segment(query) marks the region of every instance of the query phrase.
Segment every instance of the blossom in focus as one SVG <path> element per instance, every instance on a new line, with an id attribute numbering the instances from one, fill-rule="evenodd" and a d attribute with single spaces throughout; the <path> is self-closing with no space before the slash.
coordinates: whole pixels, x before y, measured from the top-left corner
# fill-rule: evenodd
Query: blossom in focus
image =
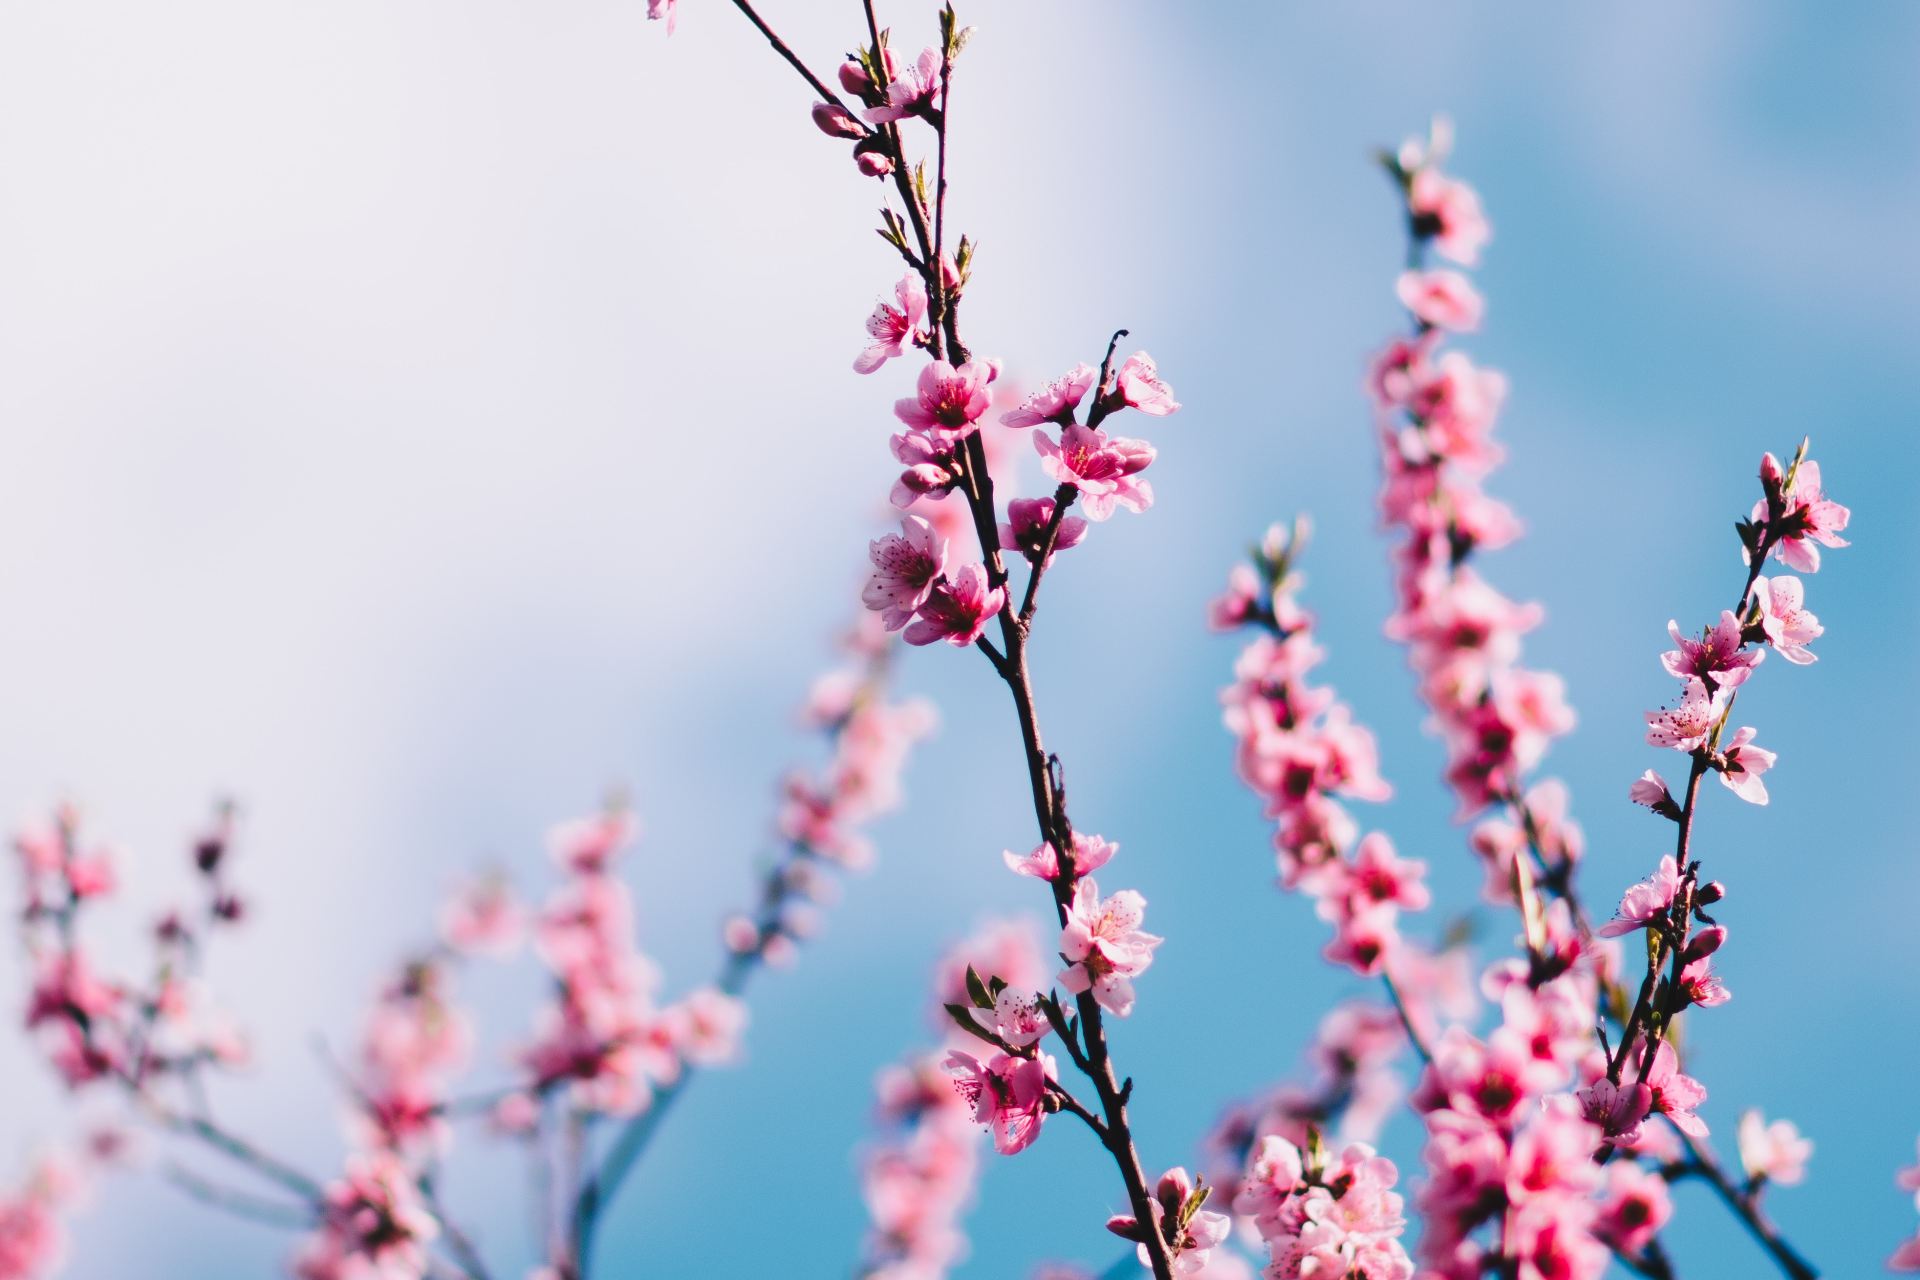
<path id="1" fill-rule="evenodd" d="M 977 641 L 990 619 L 1000 612 L 1006 601 L 1005 587 L 988 588 L 986 570 L 979 563 L 970 563 L 962 566 L 934 586 L 903 634 L 906 643 L 921 646 L 943 640 L 957 647 L 967 647 Z"/>
<path id="2" fill-rule="evenodd" d="M 978 421 L 990 407 L 992 398 L 988 388 L 1000 372 L 996 362 L 985 360 L 972 360 L 956 368 L 945 360 L 933 360 L 921 370 L 915 396 L 898 400 L 895 405 L 895 416 L 907 426 L 943 443 L 957 441 L 976 430 Z"/>
<path id="3" fill-rule="evenodd" d="M 1001 422 L 1010 428 L 1025 428 L 1050 423 L 1065 425 L 1074 421 L 1074 412 L 1092 386 L 1097 375 L 1091 366 L 1081 362 L 1064 375 L 1047 383 L 1024 399 L 1018 406 L 1002 415 Z"/>
<path id="4" fill-rule="evenodd" d="M 1000 544 L 1003 550 L 1020 552 L 1030 563 L 1036 561 L 1040 555 L 1045 532 L 1054 515 L 1056 501 L 1048 497 L 1028 499 L 1013 499 L 1008 504 L 1009 521 L 999 526 Z M 1087 521 L 1079 517 L 1067 516 L 1061 518 L 1052 546 L 1048 549 L 1047 564 L 1051 563 L 1052 553 L 1079 545 L 1087 531 Z"/>
<path id="5" fill-rule="evenodd" d="M 1159 377 L 1155 363 L 1145 351 L 1139 351 L 1128 357 L 1115 377 L 1115 390 L 1122 404 L 1153 416 L 1168 416 L 1180 408 L 1171 388 Z"/>
<path id="6" fill-rule="evenodd" d="M 1076 877 L 1084 877 L 1104 866 L 1119 849 L 1117 842 L 1109 842 L 1099 835 L 1073 832 L 1073 866 Z M 1057 879 L 1060 873 L 1059 857 L 1051 842 L 1043 842 L 1027 855 L 1017 855 L 1010 851 L 1003 851 L 1003 857 L 1008 867 L 1016 873 L 1050 881 Z"/>
<path id="7" fill-rule="evenodd" d="M 1698 678 L 1718 688 L 1732 688 L 1742 684 L 1765 656 L 1765 650 L 1744 651 L 1741 623 L 1732 611 L 1723 611 L 1717 625 L 1707 629 L 1699 640 L 1683 635 L 1675 621 L 1670 620 L 1668 630 L 1677 648 L 1662 654 L 1663 667 L 1671 674 L 1680 679 Z"/>
<path id="8" fill-rule="evenodd" d="M 1070 966 L 1058 976 L 1063 987 L 1076 994 L 1091 992 L 1098 1004 L 1118 1016 L 1128 1016 L 1134 1004 L 1132 980 L 1151 965 L 1153 951 L 1163 940 L 1142 930 L 1145 900 L 1137 891 L 1123 890 L 1103 900 L 1093 879 L 1082 879 L 1076 886 L 1058 947 Z"/>
<path id="9" fill-rule="evenodd" d="M 892 78 L 886 89 L 886 102 L 865 112 L 867 120 L 876 124 L 894 122 L 911 116 L 931 112 L 934 98 L 939 89 L 940 56 L 936 50 L 929 48 L 921 53 L 913 66 L 897 72 L 889 68 Z"/>
<path id="10" fill-rule="evenodd" d="M 1644 713 L 1649 727 L 1646 738 L 1649 745 L 1690 752 L 1702 749 L 1727 709 L 1727 689 L 1723 686 L 1709 692 L 1703 680 L 1689 677 L 1681 698 L 1672 707 Z"/>
<path id="11" fill-rule="evenodd" d="M 1752 518 L 1755 522 L 1768 522 L 1768 534 L 1774 538 L 1771 554 L 1802 573 L 1817 573 L 1820 563 L 1820 547 L 1841 548 L 1850 544 L 1838 535 L 1850 522 L 1850 509 L 1824 497 L 1819 463 L 1806 459 L 1796 469 L 1791 487 L 1782 489 L 1783 512 L 1776 527 L 1769 522 L 1768 500 L 1764 499 L 1755 505 Z M 1768 453 L 1762 462 L 1762 483 L 1785 485 L 1784 477 L 1770 483 L 1769 476 L 1781 477 L 1779 463 Z"/>
<path id="12" fill-rule="evenodd" d="M 1680 885 L 1680 872 L 1673 856 L 1663 856 L 1654 874 L 1630 887 L 1624 893 L 1614 918 L 1597 931 L 1601 937 L 1617 937 L 1648 926 L 1665 915 L 1672 905 Z"/>
<path id="13" fill-rule="evenodd" d="M 989 1127 L 996 1151 L 1004 1155 L 1016 1154 L 1032 1144 L 1039 1134 L 1044 1119 L 1047 1082 L 1055 1076 L 1053 1060 L 1045 1054 L 1024 1058 L 998 1052 L 984 1063 L 963 1050 L 950 1051 L 944 1064 L 971 1110 L 975 1122 Z"/>
<path id="14" fill-rule="evenodd" d="M 1722 783 L 1744 800 L 1760 805 L 1768 804 L 1768 792 L 1760 777 L 1777 761 L 1776 753 L 1753 745 L 1757 730 L 1743 725 L 1731 736 L 1723 750 L 1720 770 Z"/>
<path id="15" fill-rule="evenodd" d="M 1143 1225 L 1132 1215 L 1116 1215 L 1107 1222 L 1108 1231 L 1138 1243 L 1137 1252 L 1143 1267 L 1152 1265 L 1146 1241 L 1155 1237 L 1165 1247 L 1177 1276 L 1198 1276 L 1206 1271 L 1214 1249 L 1225 1242 L 1232 1228 L 1228 1215 L 1201 1207 L 1210 1199 L 1210 1188 L 1197 1187 L 1185 1167 L 1172 1168 L 1160 1177 L 1150 1200 L 1153 1222 Z"/>
<path id="16" fill-rule="evenodd" d="M 1057 442 L 1046 432 L 1035 432 L 1034 443 L 1041 457 L 1042 470 L 1057 483 L 1078 487 L 1088 519 L 1098 522 L 1108 519 L 1117 505 L 1139 514 L 1153 505 L 1151 484 L 1137 475 L 1154 461 L 1157 451 L 1145 441 L 1123 437 L 1110 437 L 1102 430 L 1074 424 L 1064 427 Z"/>
<path id="17" fill-rule="evenodd" d="M 1825 631 L 1818 618 L 1804 608 L 1804 588 L 1800 579 L 1790 575 L 1779 575 L 1772 578 L 1758 577 L 1754 584 L 1754 597 L 1759 609 L 1759 622 L 1767 642 L 1787 661 L 1803 665 L 1818 660 L 1807 646 Z"/>
<path id="18" fill-rule="evenodd" d="M 897 631 L 906 626 L 920 606 L 924 604 L 946 570 L 947 544 L 926 520 L 909 514 L 901 520 L 900 533 L 885 535 L 870 542 L 869 557 L 875 569 L 862 590 L 862 605 L 879 613 L 887 631 Z"/>
<path id="19" fill-rule="evenodd" d="M 909 272 L 895 285 L 895 303 L 879 302 L 865 324 L 872 342 L 854 359 L 854 372 L 866 374 L 876 371 L 889 359 L 903 355 L 906 348 L 926 339 L 925 321 L 928 303 L 924 285 L 917 273 Z"/>

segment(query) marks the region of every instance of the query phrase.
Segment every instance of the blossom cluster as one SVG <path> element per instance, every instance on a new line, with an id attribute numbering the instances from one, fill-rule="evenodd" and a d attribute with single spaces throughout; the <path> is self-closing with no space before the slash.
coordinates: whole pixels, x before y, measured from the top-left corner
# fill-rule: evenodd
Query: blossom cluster
<path id="1" fill-rule="evenodd" d="M 1282 886 L 1310 894 L 1320 915 L 1336 928 L 1325 957 L 1366 977 L 1386 972 L 1403 943 L 1397 926 L 1400 911 L 1423 911 L 1430 902 L 1423 861 L 1400 858 L 1384 832 L 1361 836 L 1340 798 L 1383 801 L 1392 791 L 1379 774 L 1376 741 L 1329 688 L 1308 684 L 1307 675 L 1325 656 L 1314 640 L 1313 617 L 1299 605 L 1297 594 L 1305 579 L 1294 569 L 1306 537 L 1307 523 L 1299 520 L 1290 531 L 1275 525 L 1256 549 L 1252 566 L 1236 566 L 1226 594 L 1214 603 L 1211 614 L 1216 629 L 1259 628 L 1235 664 L 1235 683 L 1222 692 L 1225 725 L 1237 737 L 1236 765 L 1244 782 L 1266 801 L 1268 815 L 1278 821 L 1275 837 Z"/>
<path id="2" fill-rule="evenodd" d="M 849 660 L 815 680 L 800 713 L 801 724 L 827 738 L 831 755 L 818 771 L 792 770 L 784 782 L 776 824 L 785 852 L 764 878 L 755 910 L 730 916 L 723 926 L 724 945 L 741 963 L 786 963 L 798 942 L 815 928 L 813 906 L 828 894 L 825 867 L 861 872 L 872 864 L 875 850 L 863 829 L 902 803 L 902 777 L 913 746 L 933 731 L 938 716 L 925 699 L 892 700 L 886 695 L 892 639 L 869 614 L 841 638 Z"/>
<path id="3" fill-rule="evenodd" d="M 969 975 L 994 974 L 1004 993 L 1030 991 L 1043 979 L 1044 963 L 1031 932 L 1017 922 L 991 922 L 951 950 L 938 964 L 933 988 L 943 1047 L 916 1053 L 884 1071 L 877 1082 L 877 1122 L 882 1136 L 863 1155 L 862 1183 L 871 1223 L 860 1275 L 870 1280 L 936 1280 L 965 1257 L 966 1242 L 960 1221 L 972 1198 L 977 1171 L 980 1124 L 992 1125 L 1000 1147 L 1038 1133 L 1039 1114 L 1031 1078 L 1047 1069 L 1034 1059 L 1017 1091 L 1008 1083 L 1004 1098 L 995 1088 L 1011 1071 L 995 1076 L 990 1065 L 963 1050 L 976 1042 L 955 1023 L 945 1006 L 968 1001 Z M 1010 1016 L 1008 1029 L 1021 1034 Z"/>
<path id="4" fill-rule="evenodd" d="M 59 1076 L 73 1089 L 120 1084 L 139 1090 L 191 1077 L 208 1065 L 236 1065 L 248 1057 L 247 1043 L 231 1019 L 214 1006 L 197 973 L 207 937 L 243 918 L 244 905 L 225 880 L 232 816 L 225 808 L 191 849 L 202 899 L 194 910 L 167 911 L 151 928 L 152 969 L 144 984 L 103 974 L 82 932 L 84 911 L 110 897 L 117 888 L 115 851 L 83 840 L 78 810 L 62 805 L 48 822 L 21 829 L 13 842 L 22 878 L 21 930 L 33 976 L 25 1022 Z"/>

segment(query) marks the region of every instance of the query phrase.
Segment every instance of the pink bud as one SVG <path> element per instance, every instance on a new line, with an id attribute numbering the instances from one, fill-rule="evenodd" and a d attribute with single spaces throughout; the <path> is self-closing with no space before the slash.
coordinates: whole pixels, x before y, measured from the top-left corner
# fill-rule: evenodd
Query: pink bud
<path id="1" fill-rule="evenodd" d="M 856 150 L 855 157 L 856 166 L 863 174 L 873 177 L 882 177 L 892 173 L 895 167 L 893 158 L 882 151 L 875 150 L 861 151 Z"/>
<path id="2" fill-rule="evenodd" d="M 1681 957 L 1683 964 L 1689 964 L 1709 956 L 1719 949 L 1724 942 L 1727 935 L 1727 929 L 1723 926 L 1713 926 L 1700 931 L 1690 939 Z"/>
<path id="3" fill-rule="evenodd" d="M 843 88 L 850 93 L 863 96 L 872 88 L 872 82 L 861 62 L 855 58 L 850 57 L 840 64 L 838 71 L 838 79 Z"/>
<path id="4" fill-rule="evenodd" d="M 812 120 L 822 133 L 830 137 L 851 139 L 863 136 L 866 130 L 845 108 L 838 105 L 823 102 L 814 104 L 811 110 Z"/>

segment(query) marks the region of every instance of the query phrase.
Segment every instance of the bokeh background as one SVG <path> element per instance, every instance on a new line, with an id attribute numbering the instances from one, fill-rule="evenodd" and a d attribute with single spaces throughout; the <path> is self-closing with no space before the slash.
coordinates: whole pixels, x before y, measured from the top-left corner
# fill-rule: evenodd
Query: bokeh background
<path id="1" fill-rule="evenodd" d="M 850 608 L 890 475 L 888 406 L 909 373 L 849 374 L 865 313 L 898 272 L 869 230 L 877 193 L 806 123 L 804 90 L 721 0 L 688 0 L 672 42 L 636 0 L 20 1 L 0 11 L 0 814 L 21 820 L 68 796 L 126 853 L 128 928 L 181 887 L 184 842 L 217 794 L 242 799 L 256 923 L 219 956 L 224 996 L 252 1027 L 261 1067 L 222 1098 L 227 1115 L 320 1170 L 339 1158 L 338 1117 L 311 1036 L 350 1037 L 363 1000 L 461 868 L 492 860 L 539 884 L 545 827 L 628 787 L 649 829 L 633 868 L 649 946 L 679 987 L 712 972 L 717 919 L 746 896 L 781 769 L 809 753 L 791 711 Z M 1266 826 L 1232 775 L 1214 700 L 1236 648 L 1201 625 L 1226 567 L 1271 519 L 1313 512 L 1310 597 L 1333 653 L 1325 672 L 1380 735 L 1397 800 L 1374 816 L 1461 907 L 1476 885 L 1400 655 L 1379 634 L 1388 598 L 1362 362 L 1399 320 L 1391 292 L 1402 228 L 1370 153 L 1449 111 L 1497 232 L 1482 271 L 1489 321 L 1468 349 L 1513 377 L 1500 481 L 1531 533 L 1487 568 L 1508 593 L 1550 606 L 1530 657 L 1567 674 L 1583 724 L 1548 767 L 1573 785 L 1597 901 L 1649 870 L 1663 837 L 1624 790 L 1651 763 L 1638 712 L 1665 696 L 1664 622 L 1704 620 L 1729 597 L 1756 459 L 1810 434 L 1857 542 L 1809 584 L 1827 633 L 1814 668 L 1769 667 L 1742 707 L 1782 755 L 1767 810 L 1708 794 L 1701 851 L 1731 888 L 1730 1005 L 1699 1020 L 1694 1060 L 1724 1152 L 1743 1106 L 1793 1117 L 1818 1144 L 1809 1185 L 1773 1193 L 1777 1218 L 1837 1276 L 1868 1274 L 1917 1219 L 1890 1179 L 1920 1130 L 1913 749 L 1916 524 L 1910 519 L 1920 285 L 1920 11 L 1908 5 L 1336 6 L 972 1 L 961 16 L 981 26 L 956 90 L 955 218 L 983 246 L 967 316 L 971 342 L 1031 380 L 1092 357 L 1119 324 L 1156 355 L 1187 407 L 1152 430 L 1158 505 L 1100 527 L 1050 584 L 1035 656 L 1046 734 L 1069 763 L 1077 819 L 1114 838 L 1166 944 L 1117 1040 L 1150 1164 L 1184 1160 L 1222 1101 L 1290 1073 L 1323 1005 L 1352 986 L 1316 959 L 1324 927 L 1272 888 Z M 757 989 L 748 1065 L 697 1084 L 610 1224 L 609 1259 L 657 1275 L 845 1275 L 864 1225 L 854 1167 L 876 1068 L 927 1038 L 925 976 L 940 948 L 984 916 L 1043 910 L 997 855 L 1031 841 L 1011 718 L 981 662 L 946 649 L 912 656 L 903 678 L 944 708 L 872 875 L 852 882 L 803 964 Z M 1039 1258 L 1112 1259 L 1100 1222 L 1119 1196 L 1091 1143 L 1064 1125 L 1021 1160 L 989 1159 L 966 1276 L 1013 1276 Z M 270 1232 L 208 1217 L 139 1178 L 106 1185 L 74 1248 L 76 1278 L 262 1276 L 288 1247 Z M 0 1037 L 0 1153 L 14 1166 L 73 1123 L 23 1044 Z M 1683 1189 L 1672 1249 L 1688 1280 L 1763 1274 L 1765 1262 L 1699 1188 Z M 514 1173 L 476 1155 L 453 1188 L 508 1259 L 521 1247 Z M 854 4 L 767 0 L 766 12 L 823 69 L 858 37 Z M 535 980 L 521 971 L 470 988 L 496 1037 L 517 1034 Z M 884 7 L 909 49 L 932 36 L 932 5 Z"/>

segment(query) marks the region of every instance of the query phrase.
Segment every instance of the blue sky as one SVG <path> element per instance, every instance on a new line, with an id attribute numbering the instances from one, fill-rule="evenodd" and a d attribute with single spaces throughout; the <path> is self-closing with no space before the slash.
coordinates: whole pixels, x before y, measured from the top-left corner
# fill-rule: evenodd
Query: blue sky
<path id="1" fill-rule="evenodd" d="M 169 892 L 179 840 L 220 790 L 245 798 L 261 918 L 226 970 L 268 1068 L 234 1088 L 231 1113 L 320 1168 L 338 1152 L 309 1033 L 348 1034 L 358 1002 L 458 868 L 489 858 L 537 877 L 540 833 L 619 782 L 634 791 L 650 832 L 634 868 L 648 944 L 680 983 L 710 971 L 717 918 L 745 896 L 778 772 L 804 751 L 789 713 L 848 608 L 888 479 L 888 406 L 909 375 L 844 372 L 892 268 L 868 229 L 875 195 L 804 122 L 805 98 L 726 5 L 690 0 L 671 43 L 632 0 L 560 5 L 194 0 L 160 9 L 105 1 L 0 15 L 0 416 L 13 460 L 0 476 L 0 585 L 15 611 L 0 694 L 0 811 L 19 816 L 71 794 L 127 849 L 136 902 Z M 1396 317 L 1397 215 L 1368 154 L 1449 111 L 1497 232 L 1478 276 L 1490 315 L 1468 349 L 1512 378 L 1500 491 L 1530 529 L 1485 569 L 1510 594 L 1548 605 L 1529 658 L 1567 675 L 1582 726 L 1550 759 L 1589 835 L 1588 895 L 1600 902 L 1652 866 L 1662 834 L 1623 794 L 1649 764 L 1638 713 L 1664 697 L 1664 623 L 1705 620 L 1738 585 L 1730 523 L 1751 501 L 1755 461 L 1809 434 L 1856 541 L 1808 585 L 1827 632 L 1814 668 L 1770 664 L 1742 706 L 1781 756 L 1764 811 L 1709 794 L 1700 853 L 1732 890 L 1723 968 L 1736 999 L 1697 1021 L 1693 1059 L 1722 1148 L 1745 1105 L 1792 1117 L 1818 1143 L 1809 1183 L 1772 1197 L 1778 1220 L 1835 1275 L 1868 1273 L 1916 1220 L 1890 1173 L 1913 1156 L 1920 867 L 1906 814 L 1918 531 L 1904 519 L 1920 309 L 1920 12 L 1901 5 L 1554 8 L 980 3 L 956 109 L 955 218 L 983 244 L 967 314 L 971 342 L 1031 379 L 1092 357 L 1117 325 L 1154 353 L 1187 407 L 1154 429 L 1156 508 L 1102 525 L 1050 584 L 1034 658 L 1047 737 L 1068 762 L 1078 822 L 1112 836 L 1166 943 L 1117 1042 L 1150 1164 L 1184 1160 L 1221 1102 L 1289 1073 L 1321 1009 L 1349 986 L 1316 959 L 1323 926 L 1272 888 L 1266 828 L 1234 778 L 1215 702 L 1235 646 L 1203 630 L 1202 607 L 1251 536 L 1300 509 L 1316 518 L 1308 594 L 1332 654 L 1325 672 L 1379 735 L 1396 800 L 1371 816 L 1433 871 L 1442 907 L 1469 904 L 1476 882 L 1399 654 L 1379 633 L 1389 598 L 1361 367 Z M 1029 837 L 1011 716 L 978 661 L 942 650 L 904 665 L 946 717 L 908 779 L 912 800 L 800 966 L 757 990 L 749 1066 L 699 1083 L 606 1234 L 611 1257 L 664 1273 L 844 1275 L 863 1224 L 854 1171 L 875 1069 L 921 1040 L 927 966 L 977 919 L 1044 906 L 997 858 Z M 1115 1186 L 1093 1147 L 1064 1126 L 1022 1158 L 989 1162 L 965 1276 L 1008 1276 L 1043 1256 L 1105 1262 Z M 162 1190 L 111 1186 L 76 1251 L 73 1275 L 257 1275 L 284 1247 L 270 1235 L 181 1215 Z M 1758 1274 L 1763 1263 L 1698 1189 L 1682 1191 L 1672 1251 L 1687 1278 Z M 0 1073 L 27 1103 L 0 1126 L 0 1151 L 21 1152 L 62 1125 L 25 1051 L 4 1045 Z M 857 37 L 850 11 L 768 0 L 767 11 L 822 66 Z M 456 1187 L 513 1246 L 513 1172 L 481 1156 Z M 474 992 L 502 1038 L 517 1031 L 531 981 L 505 977 Z M 906 44 L 932 17 L 889 6 Z"/>

